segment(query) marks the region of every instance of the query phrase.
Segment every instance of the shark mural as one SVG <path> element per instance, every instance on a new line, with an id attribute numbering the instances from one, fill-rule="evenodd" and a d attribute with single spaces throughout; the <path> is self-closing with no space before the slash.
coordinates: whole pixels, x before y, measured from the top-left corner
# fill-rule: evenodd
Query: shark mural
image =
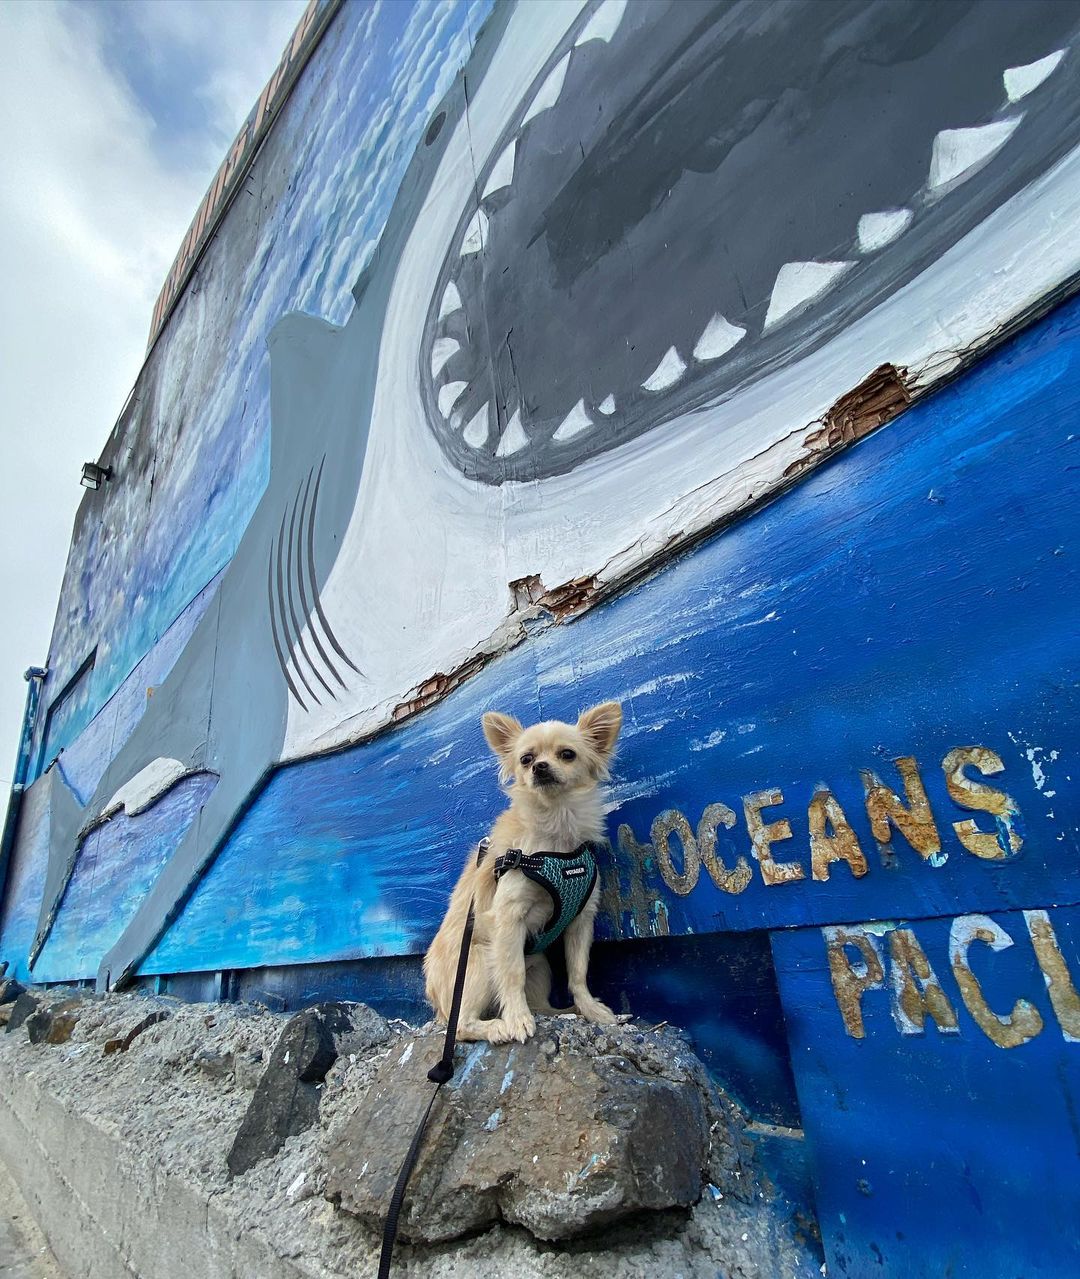
<path id="1" fill-rule="evenodd" d="M 243 181 L 255 198 L 231 204 L 158 336 L 102 460 L 114 476 L 81 507 L 32 737 L 32 763 L 0 913 L 0 956 L 36 981 L 95 980 L 100 987 L 218 972 L 316 994 L 344 964 L 353 995 L 407 987 L 465 854 L 498 801 L 477 718 L 494 705 L 526 718 L 573 715 L 587 701 L 617 696 L 627 711 L 596 964 L 617 1005 L 684 1020 L 715 1069 L 768 1123 L 817 1125 L 819 1188 L 836 1160 L 822 1088 L 859 1096 L 863 1059 L 901 1079 L 905 1050 L 969 1054 L 1002 1096 L 1019 1054 L 1067 1112 L 1073 1093 L 1076 806 L 1075 608 L 1073 423 L 1080 403 L 1080 114 L 1080 0 L 775 0 L 568 0 L 384 5 L 355 2 L 321 7 L 326 27 Z M 830 1257 L 868 1274 L 884 1228 L 844 1191 L 828 1196 Z M 926 1247 L 917 1265 L 891 1240 L 896 1274 L 943 1274 L 953 1255 Z M 1021 1044 L 1008 1028 L 1019 982 L 1043 1029 Z M 844 1035 L 843 1079 L 829 1076 L 832 1034 Z M 1024 1161 L 1008 1192 L 1034 1202 Z M 993 973 L 965 957 L 1008 949 Z M 938 1104 L 911 1084 L 910 1113 Z"/>
<path id="2" fill-rule="evenodd" d="M 81 799 L 74 786 L 53 788 L 49 863 L 32 961 L 45 945 L 88 834 L 141 793 L 144 806 L 190 773 L 210 773 L 217 783 L 123 933 L 100 961 L 101 983 L 128 980 L 277 765 L 359 740 L 386 725 L 434 672 L 455 670 L 521 639 L 523 620 L 511 584 L 619 580 L 677 537 L 688 537 L 782 483 L 807 449 L 794 435 L 883 360 L 907 371 L 906 395 L 918 390 L 918 370 L 984 338 L 1067 278 L 1080 254 L 1066 209 L 1080 201 L 1080 151 L 1071 99 L 1080 8 L 1064 4 L 982 5 L 644 4 L 501 6 L 480 30 L 463 71 L 430 116 L 343 326 L 299 314 L 279 320 L 270 334 L 269 479 L 213 596 L 139 721 Z M 908 318 L 932 307 L 936 323 L 913 331 Z M 981 293 L 969 283 L 982 264 L 994 271 Z M 584 520 L 571 534 L 561 529 L 557 510 Z"/>

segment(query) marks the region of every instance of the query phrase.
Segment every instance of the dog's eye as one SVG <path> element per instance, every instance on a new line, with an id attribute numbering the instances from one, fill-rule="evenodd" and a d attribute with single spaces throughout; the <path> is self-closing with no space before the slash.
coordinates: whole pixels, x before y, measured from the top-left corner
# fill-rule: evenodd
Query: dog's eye
<path id="1" fill-rule="evenodd" d="M 558 752 L 559 758 L 564 761 L 568 762 L 574 760 L 576 757 L 576 753 L 572 749 L 564 748 Z"/>
<path id="2" fill-rule="evenodd" d="M 520 757 L 520 763 L 524 766 L 528 766 L 534 761 L 534 755 L 530 753 L 526 753 Z"/>

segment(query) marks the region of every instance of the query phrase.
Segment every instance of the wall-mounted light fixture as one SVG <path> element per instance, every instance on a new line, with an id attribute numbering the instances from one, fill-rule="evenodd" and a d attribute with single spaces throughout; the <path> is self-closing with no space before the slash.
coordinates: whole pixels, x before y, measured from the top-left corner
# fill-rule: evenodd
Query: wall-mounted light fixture
<path id="1" fill-rule="evenodd" d="M 112 475 L 111 467 L 105 467 L 93 462 L 83 463 L 81 475 L 81 486 L 95 491 L 100 487 L 102 482 L 110 479 Z"/>

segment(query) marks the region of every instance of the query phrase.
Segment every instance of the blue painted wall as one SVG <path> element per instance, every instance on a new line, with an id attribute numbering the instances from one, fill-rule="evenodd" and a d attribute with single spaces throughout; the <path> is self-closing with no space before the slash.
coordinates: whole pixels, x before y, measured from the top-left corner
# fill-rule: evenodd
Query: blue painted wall
<path id="1" fill-rule="evenodd" d="M 1070 778 L 1078 773 L 1076 613 L 1080 580 L 1074 554 L 1077 516 L 1074 423 L 1080 410 L 1080 304 L 1069 303 L 968 375 L 841 456 L 775 503 L 571 626 L 549 630 L 485 669 L 445 702 L 398 729 L 356 748 L 278 771 L 142 970 L 151 973 L 422 951 L 434 931 L 466 850 L 486 829 L 500 802 L 494 766 L 478 730 L 481 711 L 500 706 L 522 717 L 567 717 L 595 699 L 619 697 L 627 710 L 610 820 L 645 841 L 661 810 L 680 809 L 695 828 L 707 804 L 723 801 L 739 815 L 718 846 L 729 868 L 745 857 L 754 872 L 741 894 L 721 893 L 703 868 L 688 895 L 672 893 L 652 864 L 644 869 L 645 899 L 661 898 L 669 932 L 677 934 L 945 913 L 1076 902 L 1079 810 Z M 965 852 L 951 825 L 973 816 L 992 831 L 993 819 L 960 808 L 947 794 L 941 761 L 950 749 L 976 743 L 999 753 L 1006 771 L 985 783 L 1003 788 L 1018 804 L 1023 848 L 998 863 Z M 896 838 L 893 864 L 883 866 L 865 811 L 860 770 L 872 770 L 898 791 L 895 756 L 916 757 L 947 857 L 935 867 Z M 870 870 L 859 880 L 840 862 L 825 883 L 811 881 L 806 807 L 819 783 L 831 787 L 857 834 Z M 773 846 L 777 860 L 801 862 L 806 879 L 766 886 L 751 855 L 741 797 L 779 787 L 785 800 L 764 819 L 790 818 L 793 836 Z M 628 910 L 603 924 L 606 936 L 638 932 Z M 624 882 L 631 878 L 625 851 L 618 860 Z"/>
<path id="2" fill-rule="evenodd" d="M 861 1001 L 865 1038 L 848 1036 L 832 989 L 821 930 L 801 929 L 773 935 L 804 1122 L 808 1133 L 820 1221 L 827 1246 L 829 1273 L 850 1276 L 1000 1276 L 1021 1279 L 1057 1279 L 1080 1272 L 1078 1197 L 1080 1193 L 1080 1043 L 1067 1040 L 1052 1007 L 1022 914 L 1009 911 L 992 916 L 1013 943 L 998 952 L 976 942 L 969 957 L 990 1007 L 1006 1017 L 1020 998 L 1032 1003 L 1041 1017 L 1041 1029 L 1025 1044 L 1003 1049 L 988 1038 L 969 1014 L 949 966 L 949 919 L 920 920 L 910 925 L 957 1013 L 958 1033 L 942 1035 L 931 1020 L 921 1034 L 902 1034 L 893 1020 L 888 988 L 867 991 Z M 1074 977 L 1080 980 L 1080 910 L 1051 909 L 1053 928 Z"/>

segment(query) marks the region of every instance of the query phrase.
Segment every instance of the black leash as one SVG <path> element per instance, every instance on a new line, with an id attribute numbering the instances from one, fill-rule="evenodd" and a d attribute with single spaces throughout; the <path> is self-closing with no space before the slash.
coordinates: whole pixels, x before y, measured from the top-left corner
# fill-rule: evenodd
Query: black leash
<path id="1" fill-rule="evenodd" d="M 474 925 L 473 907 L 471 902 L 463 932 L 450 1010 L 441 1059 L 428 1071 L 428 1077 L 436 1086 L 400 1168 L 385 1220 L 378 1274 L 378 1279 L 388 1279 L 398 1228 L 398 1221 L 408 1183 L 416 1161 L 432 1108 L 442 1086 L 452 1078 L 454 1073 L 453 1061 L 459 1016 Z M 490 842 L 484 838 L 478 846 L 477 865 L 481 862 Z"/>

